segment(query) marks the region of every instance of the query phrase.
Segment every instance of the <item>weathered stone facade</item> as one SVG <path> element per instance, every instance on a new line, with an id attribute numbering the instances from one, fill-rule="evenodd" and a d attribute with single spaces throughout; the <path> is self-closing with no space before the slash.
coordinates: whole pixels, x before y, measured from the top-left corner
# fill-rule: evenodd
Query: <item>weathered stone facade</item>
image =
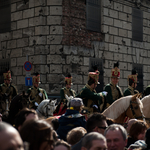
<path id="1" fill-rule="evenodd" d="M 143 9 L 143 42 L 132 41 L 132 8 L 135 4 L 128 3 L 122 0 L 101 0 L 101 12 L 102 28 L 101 33 L 89 31 L 86 27 L 86 4 L 84 0 L 31 0 L 27 1 L 17 0 L 11 0 L 11 32 L 1 33 L 0 36 L 0 59 L 10 58 L 13 82 L 16 84 L 19 91 L 25 90 L 29 87 L 25 87 L 25 79 L 26 73 L 23 67 L 25 61 L 28 59 L 33 65 L 31 72 L 39 72 L 41 75 L 42 87 L 46 90 L 48 94 L 55 95 L 59 95 L 59 92 L 64 82 L 64 77 L 69 71 L 72 75 L 74 84 L 73 87 L 77 92 L 84 86 L 87 81 L 87 76 L 89 68 L 89 58 L 98 58 L 103 60 L 104 80 L 105 86 L 110 80 L 110 75 L 114 62 L 119 61 L 120 63 L 121 77 L 119 83 L 123 90 L 127 87 L 127 77 L 131 72 L 133 63 L 143 64 L 143 73 L 144 89 L 150 82 L 149 76 L 150 72 L 149 62 L 150 56 L 150 26 L 149 22 L 150 18 L 150 14 L 147 9 Z M 148 0 L 142 1 L 142 5 L 150 8 Z"/>

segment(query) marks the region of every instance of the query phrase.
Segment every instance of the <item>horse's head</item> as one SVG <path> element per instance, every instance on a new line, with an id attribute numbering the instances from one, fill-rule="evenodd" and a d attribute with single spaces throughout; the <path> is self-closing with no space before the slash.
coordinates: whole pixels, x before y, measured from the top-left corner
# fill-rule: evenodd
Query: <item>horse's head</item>
<path id="1" fill-rule="evenodd" d="M 142 109 L 143 107 L 143 105 L 140 99 L 138 98 L 142 95 L 138 94 L 134 94 L 136 95 L 133 95 L 130 101 L 130 105 L 126 112 L 127 116 L 131 119 L 132 118 L 140 119 L 145 121 L 145 117 L 144 117 Z"/>
<path id="2" fill-rule="evenodd" d="M 3 118 L 3 119 L 7 119 L 9 114 L 10 101 L 7 99 L 5 100 L 1 100 L 0 103 L 0 113 L 2 114 Z"/>
<path id="3" fill-rule="evenodd" d="M 26 94 L 23 90 L 22 94 L 20 94 L 19 102 L 20 106 L 20 109 L 27 108 L 29 108 L 29 98 L 28 94 Z"/>
<path id="4" fill-rule="evenodd" d="M 45 117 L 46 118 L 53 116 L 53 113 L 56 108 L 55 103 L 56 105 L 57 100 L 50 100 L 46 99 L 48 100 L 43 100 L 39 105 L 37 109 L 37 113 L 41 116 Z"/>

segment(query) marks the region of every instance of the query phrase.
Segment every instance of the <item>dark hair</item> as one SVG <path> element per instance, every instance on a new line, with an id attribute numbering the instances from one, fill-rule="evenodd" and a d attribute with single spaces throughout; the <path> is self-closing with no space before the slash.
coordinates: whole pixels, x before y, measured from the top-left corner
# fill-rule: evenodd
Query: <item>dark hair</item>
<path id="1" fill-rule="evenodd" d="M 134 81 L 133 80 L 129 78 L 129 85 L 131 86 L 133 82 L 134 84 Z"/>
<path id="2" fill-rule="evenodd" d="M 95 80 L 90 77 L 88 81 L 88 85 L 91 86 L 94 82 L 95 84 Z"/>
<path id="3" fill-rule="evenodd" d="M 68 150 L 71 150 L 71 146 L 66 142 L 63 140 L 59 140 L 58 143 L 57 141 L 54 147 L 54 148 L 61 145 L 65 146 Z"/>
<path id="4" fill-rule="evenodd" d="M 140 120 L 137 120 L 137 121 L 133 123 L 129 131 L 129 134 L 133 139 L 138 140 L 137 138 L 139 134 L 145 130 L 147 130 L 148 126 L 147 125 L 144 121 Z"/>
<path id="5" fill-rule="evenodd" d="M 19 126 L 23 124 L 26 119 L 26 115 L 27 116 L 32 113 L 35 114 L 37 114 L 35 110 L 26 108 L 22 109 L 16 116 L 15 121 L 15 127 L 17 130 Z"/>
<path id="6" fill-rule="evenodd" d="M 29 145 L 29 150 L 39 150 L 40 147 L 43 142 L 48 141 L 50 142 L 50 137 L 52 137 L 53 131 L 52 133 L 53 129 L 52 131 L 52 126 L 45 121 L 43 120 L 28 120 L 30 121 L 26 121 L 21 128 L 20 133 L 22 140 L 28 142 L 30 146 Z M 53 144 L 52 142 L 51 144 Z"/>
<path id="7" fill-rule="evenodd" d="M 102 115 L 104 114 L 99 113 L 95 113 L 89 117 L 86 124 L 86 129 L 88 133 L 93 131 L 93 129 L 97 126 L 101 126 L 102 125 L 102 121 L 106 121 L 106 116 Z"/>

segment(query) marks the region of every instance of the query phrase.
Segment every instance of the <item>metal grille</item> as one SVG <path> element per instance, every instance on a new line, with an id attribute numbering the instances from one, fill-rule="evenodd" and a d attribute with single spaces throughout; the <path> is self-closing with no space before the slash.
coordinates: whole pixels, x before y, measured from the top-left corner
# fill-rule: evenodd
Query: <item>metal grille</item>
<path id="1" fill-rule="evenodd" d="M 103 72 L 104 74 L 103 67 L 103 63 L 102 59 L 96 58 L 90 58 L 90 59 L 89 63 L 90 62 L 89 66 L 89 70 L 93 69 L 92 68 L 92 66 L 97 66 L 99 73 L 100 71 L 99 80 L 100 84 L 97 85 L 96 91 L 98 92 L 102 92 L 103 90 L 104 83 L 103 80 Z"/>
<path id="2" fill-rule="evenodd" d="M 9 32 L 11 29 L 11 11 L 10 0 L 0 0 L 0 19 L 1 17 L 0 22 L 0 33 Z"/>
<path id="3" fill-rule="evenodd" d="M 141 10 L 134 8 L 132 8 L 132 39 L 136 41 L 141 41 L 142 43 L 143 39 L 143 12 Z"/>
<path id="4" fill-rule="evenodd" d="M 0 60 L 0 84 L 4 82 L 3 75 L 3 74 L 5 71 L 5 70 L 10 68 L 10 60 L 8 59 L 3 59 L 5 60 Z"/>
<path id="5" fill-rule="evenodd" d="M 100 32 L 101 30 L 101 0 L 86 0 L 86 17 L 87 29 L 94 31 Z"/>
<path id="6" fill-rule="evenodd" d="M 137 88 L 136 88 L 139 92 L 143 92 L 143 65 L 141 64 L 133 64 L 133 69 L 135 69 L 137 71 L 138 75 L 138 81 Z"/>

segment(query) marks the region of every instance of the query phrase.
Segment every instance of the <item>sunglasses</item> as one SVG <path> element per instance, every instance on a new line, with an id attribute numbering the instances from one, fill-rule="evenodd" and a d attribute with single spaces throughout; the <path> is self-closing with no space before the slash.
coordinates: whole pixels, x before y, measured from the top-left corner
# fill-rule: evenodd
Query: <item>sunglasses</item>
<path id="1" fill-rule="evenodd" d="M 108 128 L 106 127 L 97 127 L 103 129 L 104 129 L 104 130 Z"/>

